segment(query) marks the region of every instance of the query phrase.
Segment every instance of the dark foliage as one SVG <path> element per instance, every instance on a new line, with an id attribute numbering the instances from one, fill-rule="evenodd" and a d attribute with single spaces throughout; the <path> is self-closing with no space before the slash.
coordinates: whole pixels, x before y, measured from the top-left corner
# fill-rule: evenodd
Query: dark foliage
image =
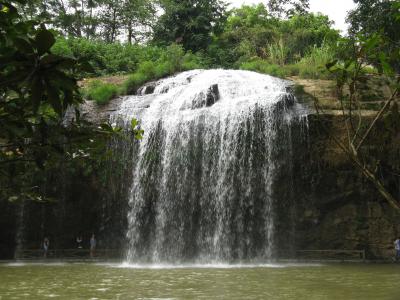
<path id="1" fill-rule="evenodd" d="M 174 0 L 164 0 L 160 2 L 164 13 L 158 20 L 155 26 L 154 33 L 154 42 L 166 45 L 173 43 L 182 44 L 185 49 L 195 51 L 206 49 L 210 43 L 212 34 L 217 34 L 221 30 L 225 17 L 225 6 L 222 1 L 218 0 L 207 1 L 203 0 L 186 0 L 182 1 Z"/>

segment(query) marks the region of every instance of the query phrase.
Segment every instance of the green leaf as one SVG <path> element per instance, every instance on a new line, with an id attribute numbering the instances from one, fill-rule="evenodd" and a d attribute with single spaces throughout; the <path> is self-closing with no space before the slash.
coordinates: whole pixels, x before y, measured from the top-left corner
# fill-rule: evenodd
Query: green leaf
<path id="1" fill-rule="evenodd" d="M 353 60 L 348 60 L 345 62 L 344 69 L 349 69 L 351 65 L 352 66 L 354 63 L 354 61 Z"/>
<path id="2" fill-rule="evenodd" d="M 380 37 L 378 35 L 374 34 L 374 35 L 366 40 L 364 46 L 367 51 L 371 51 L 371 49 L 375 48 L 378 44 L 380 41 Z"/>
<path id="3" fill-rule="evenodd" d="M 136 130 L 135 133 L 135 139 L 139 140 L 143 139 L 144 131 L 145 130 Z"/>
<path id="4" fill-rule="evenodd" d="M 60 61 L 58 65 L 62 68 L 67 69 L 71 69 L 75 67 L 76 67 L 77 63 L 77 61 L 76 60 L 72 58 L 68 58 L 64 57 L 62 61 Z"/>
<path id="5" fill-rule="evenodd" d="M 30 44 L 28 40 L 21 38 L 16 38 L 14 41 L 14 43 L 17 49 L 22 53 L 28 54 L 33 53 L 33 48 L 31 44 Z"/>
<path id="6" fill-rule="evenodd" d="M 326 64 L 326 68 L 329 70 L 338 63 L 338 60 L 337 59 L 333 61 Z"/>
<path id="7" fill-rule="evenodd" d="M 77 89 L 78 88 L 77 83 L 75 79 L 68 76 L 63 72 L 61 72 L 53 69 L 47 72 L 46 73 L 46 79 L 47 77 L 49 81 L 51 81 L 54 86 L 56 86 L 61 89 L 67 90 L 67 89 L 72 91 Z"/>
<path id="8" fill-rule="evenodd" d="M 43 85 L 40 77 L 35 77 L 32 82 L 31 89 L 31 98 L 33 105 L 33 110 L 36 115 L 42 99 L 43 93 Z"/>
<path id="9" fill-rule="evenodd" d="M 61 62 L 65 59 L 59 55 L 49 54 L 41 58 L 40 62 L 42 65 L 49 64 L 56 64 Z"/>
<path id="10" fill-rule="evenodd" d="M 0 12 L 3 13 L 8 13 L 10 9 L 6 6 L 2 4 L 0 4 Z"/>
<path id="11" fill-rule="evenodd" d="M 48 30 L 42 29 L 36 35 L 35 39 L 36 45 L 38 52 L 39 55 L 41 55 L 49 51 L 52 46 L 54 45 L 55 41 L 54 35 L 49 31 Z"/>
<path id="12" fill-rule="evenodd" d="M 394 71 L 390 64 L 388 63 L 386 55 L 382 52 L 379 54 L 379 58 L 382 68 L 383 72 L 388 75 L 390 76 L 394 74 Z"/>
<path id="13" fill-rule="evenodd" d="M 68 106 L 68 105 L 72 104 L 74 99 L 73 98 L 73 94 L 71 90 L 65 90 L 64 93 L 64 109 L 66 110 Z"/>
<path id="14" fill-rule="evenodd" d="M 95 73 L 95 71 L 91 64 L 87 61 L 82 59 L 79 62 L 79 63 L 78 67 L 80 71 L 88 73 Z"/>
<path id="15" fill-rule="evenodd" d="M 52 107 L 56 113 L 60 116 L 62 115 L 62 106 L 60 98 L 59 90 L 58 90 L 52 86 L 47 82 L 46 86 L 47 96 L 48 94 L 48 99 Z"/>
<path id="16" fill-rule="evenodd" d="M 137 120 L 133 118 L 131 121 L 131 126 L 132 130 L 136 130 L 135 129 L 138 124 L 138 121 Z"/>
<path id="17" fill-rule="evenodd" d="M 113 130 L 112 126 L 110 124 L 106 123 L 101 123 L 103 124 L 100 124 L 101 129 L 108 132 L 112 132 Z"/>

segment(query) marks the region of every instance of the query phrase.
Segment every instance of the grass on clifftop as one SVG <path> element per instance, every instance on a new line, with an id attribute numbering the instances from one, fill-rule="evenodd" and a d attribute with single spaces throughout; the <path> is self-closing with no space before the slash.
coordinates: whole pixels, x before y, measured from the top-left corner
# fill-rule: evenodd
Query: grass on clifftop
<path id="1" fill-rule="evenodd" d="M 175 73 L 189 70 L 202 68 L 205 66 L 201 57 L 190 52 L 185 53 L 181 45 L 171 44 L 157 61 L 144 61 L 139 64 L 137 69 L 125 82 L 122 87 L 124 94 L 132 94 L 136 93 L 137 89 L 145 83 L 152 80 L 157 80 L 161 78 L 175 74 Z"/>
<path id="2" fill-rule="evenodd" d="M 279 60 L 263 59 L 256 57 L 243 62 L 240 65 L 240 69 L 249 70 L 282 78 L 286 78 L 292 76 L 298 76 L 305 79 L 332 79 L 333 75 L 325 68 L 326 63 L 334 60 L 335 56 L 334 50 L 328 45 L 323 45 L 320 47 L 314 47 L 303 57 L 297 63 L 285 64 L 285 59 L 283 58 Z"/>
<path id="3" fill-rule="evenodd" d="M 100 105 L 104 105 L 114 98 L 120 95 L 129 95 L 136 94 L 138 88 L 147 82 L 169 76 L 179 72 L 202 68 L 207 69 L 209 66 L 202 57 L 183 50 L 182 46 L 174 44 L 167 47 L 159 58 L 155 60 L 146 60 L 139 63 L 134 73 L 127 76 L 116 76 L 119 80 L 111 80 L 108 78 L 89 80 L 88 84 L 84 84 L 83 94 L 86 99 L 94 101 Z M 292 79 L 297 77 L 297 81 L 303 79 L 311 79 L 313 85 L 316 79 L 323 80 L 318 83 L 324 86 L 328 84 L 334 86 L 333 81 L 322 81 L 325 79 L 334 79 L 333 75 L 326 69 L 325 64 L 334 59 L 334 52 L 331 47 L 324 45 L 321 47 L 315 47 L 295 64 L 284 64 L 284 60 L 277 60 L 271 61 L 257 57 L 242 61 L 239 67 L 241 69 L 253 71 L 278 77 Z M 339 104 L 337 104 L 331 88 L 324 90 L 330 95 L 323 95 L 321 98 L 327 107 L 335 107 Z M 375 105 L 374 103 L 368 103 L 369 107 Z M 367 72 L 373 73 L 371 69 Z"/>
<path id="4" fill-rule="evenodd" d="M 178 72 L 195 69 L 204 68 L 204 64 L 201 57 L 190 52 L 185 52 L 181 46 L 173 44 L 167 48 L 158 60 L 154 61 L 148 60 L 140 62 L 135 72 L 128 77 L 123 83 L 118 85 L 101 81 L 102 80 L 91 80 L 87 86 L 83 88 L 83 94 L 86 99 L 94 101 L 99 104 L 106 104 L 112 99 L 119 95 L 124 95 L 135 94 L 138 88 L 149 81 L 155 80 L 172 75 Z"/>
<path id="5" fill-rule="evenodd" d="M 98 80 L 92 80 L 83 90 L 83 95 L 86 99 L 95 101 L 98 105 L 103 105 L 107 103 L 112 99 L 119 95 L 121 91 L 119 90 L 121 90 L 117 85 L 109 83 L 106 83 L 102 81 Z"/>

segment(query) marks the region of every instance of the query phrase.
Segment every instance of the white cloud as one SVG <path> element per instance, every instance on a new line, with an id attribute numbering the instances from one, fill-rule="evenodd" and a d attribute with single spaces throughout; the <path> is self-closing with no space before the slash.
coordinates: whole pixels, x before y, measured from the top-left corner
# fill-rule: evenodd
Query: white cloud
<path id="1" fill-rule="evenodd" d="M 354 8 L 356 6 L 352 0 L 310 0 L 310 10 L 313 12 L 320 12 L 324 14 L 329 16 L 329 18 L 335 22 L 334 28 L 341 30 L 344 34 L 347 30 L 347 25 L 345 21 L 348 11 Z M 243 4 L 250 4 L 265 3 L 268 1 L 252 0 L 226 0 L 226 2 L 231 3 L 231 6 L 235 7 L 239 7 Z"/>

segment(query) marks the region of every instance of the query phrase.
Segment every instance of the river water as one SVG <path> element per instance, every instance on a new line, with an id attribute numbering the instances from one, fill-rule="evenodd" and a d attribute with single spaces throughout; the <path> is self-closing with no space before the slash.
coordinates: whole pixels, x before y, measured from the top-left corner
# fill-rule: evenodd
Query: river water
<path id="1" fill-rule="evenodd" d="M 228 265 L 222 263 L 234 261 L 270 261 L 279 247 L 276 242 L 276 205 L 283 198 L 288 211 L 283 221 L 288 224 L 285 234 L 287 242 L 283 244 L 291 248 L 295 229 L 290 210 L 296 198 L 291 188 L 293 177 L 302 175 L 292 173 L 292 129 L 306 125 L 306 113 L 290 92 L 290 84 L 282 80 L 246 71 L 218 70 L 193 70 L 160 81 L 147 92 L 147 88 L 137 95 L 127 97 L 111 120 L 115 123 L 129 126 L 132 118 L 138 118 L 146 134 L 141 142 L 128 143 L 122 154 L 127 155 L 132 152 L 133 169 L 127 216 L 127 264 L 41 262 L 23 263 L 0 263 L 0 299 L 241 299 L 278 299 L 319 300 L 323 299 L 400 300 L 400 265 L 360 264 L 280 264 Z M 282 184 L 279 178 L 285 178 L 286 195 L 275 186 Z M 178 263 L 187 261 L 202 262 L 198 265 L 183 265 Z M 171 262 L 177 265 L 159 265 Z M 138 265 L 133 263 L 149 263 L 149 265 Z"/>
<path id="2" fill-rule="evenodd" d="M 165 265 L 146 266 L 117 264 L 73 263 L 49 263 L 0 263 L 0 299 L 45 299 L 49 298 L 62 299 L 270 299 L 300 299 L 315 300 L 328 299 L 393 300 L 400 299 L 400 265 L 360 264 L 282 264 L 260 265 L 219 265 L 185 266 L 177 267 Z"/>

